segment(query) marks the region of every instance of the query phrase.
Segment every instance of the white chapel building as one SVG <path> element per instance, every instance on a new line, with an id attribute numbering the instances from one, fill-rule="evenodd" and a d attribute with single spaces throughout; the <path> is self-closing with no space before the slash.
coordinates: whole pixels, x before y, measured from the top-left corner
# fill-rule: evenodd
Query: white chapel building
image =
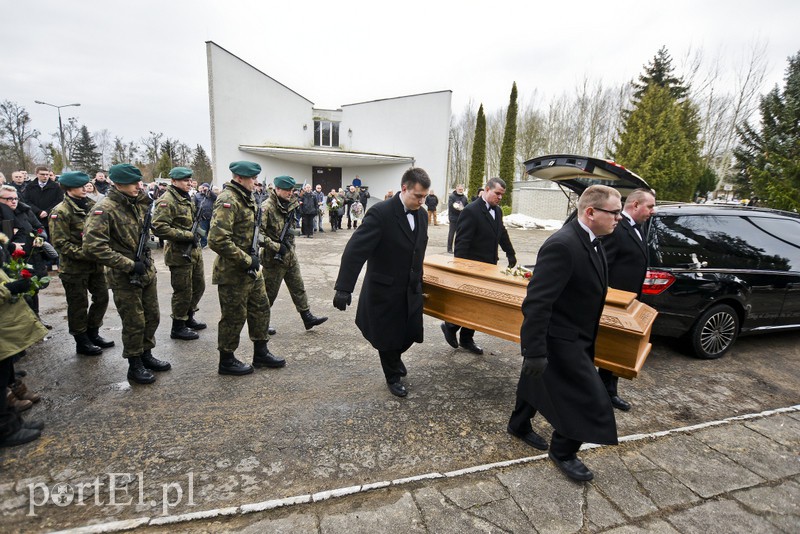
<path id="1" fill-rule="evenodd" d="M 208 69 L 212 158 L 215 186 L 230 181 L 229 163 L 238 160 L 256 161 L 263 168 L 259 180 L 267 185 L 278 175 L 290 175 L 299 183 L 321 184 L 326 195 L 332 188 L 347 187 L 358 177 L 363 187 L 368 185 L 371 196 L 368 206 L 382 199 L 388 190 L 399 191 L 402 173 L 411 166 L 424 168 L 432 179 L 432 187 L 440 196 L 445 192 L 452 91 L 448 90 L 343 105 L 336 110 L 315 108 L 312 102 L 209 40 L 206 44 Z"/>

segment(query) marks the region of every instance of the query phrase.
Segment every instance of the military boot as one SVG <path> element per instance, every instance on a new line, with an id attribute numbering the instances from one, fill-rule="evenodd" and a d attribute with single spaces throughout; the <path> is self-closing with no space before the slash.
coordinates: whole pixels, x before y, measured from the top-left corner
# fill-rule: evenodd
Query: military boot
<path id="1" fill-rule="evenodd" d="M 267 345 L 267 341 L 254 341 L 254 349 L 253 366 L 258 368 L 263 367 L 278 368 L 286 366 L 286 360 L 275 355 L 270 352 Z"/>
<path id="2" fill-rule="evenodd" d="M 171 365 L 169 362 L 160 360 L 153 356 L 151 350 L 147 350 L 142 353 L 141 359 L 144 366 L 147 369 L 158 372 L 166 371 L 171 369 Z"/>
<path id="3" fill-rule="evenodd" d="M 101 347 L 94 345 L 86 333 L 84 333 L 73 336 L 76 342 L 76 352 L 82 355 L 93 356 L 102 354 L 102 350 Z"/>
<path id="4" fill-rule="evenodd" d="M 246 363 L 242 362 L 235 358 L 234 353 L 224 351 L 220 351 L 220 357 L 218 373 L 224 375 L 243 375 L 253 373 L 254 370 L 252 366 Z"/>
<path id="5" fill-rule="evenodd" d="M 188 319 L 186 322 L 186 327 L 196 331 L 197 330 L 201 330 L 208 328 L 206 323 L 196 321 L 194 317 L 194 312 L 190 312 L 188 315 Z"/>
<path id="6" fill-rule="evenodd" d="M 170 336 L 172 339 L 191 340 L 195 340 L 199 338 L 199 334 L 198 334 L 193 330 L 187 327 L 186 321 L 183 320 L 173 319 L 172 323 L 172 327 Z"/>
<path id="7" fill-rule="evenodd" d="M 134 357 L 132 358 L 128 358 L 129 364 L 129 369 L 127 373 L 127 377 L 128 379 L 140 384 L 150 384 L 155 382 L 156 378 L 144 365 L 141 357 Z"/>
<path id="8" fill-rule="evenodd" d="M 86 333 L 90 341 L 95 345 L 103 349 L 113 347 L 115 344 L 115 342 L 104 338 L 99 335 L 99 328 L 89 328 Z"/>
<path id="9" fill-rule="evenodd" d="M 327 321 L 329 317 L 318 317 L 313 315 L 309 309 L 300 313 L 302 319 L 306 330 L 308 330 Z"/>

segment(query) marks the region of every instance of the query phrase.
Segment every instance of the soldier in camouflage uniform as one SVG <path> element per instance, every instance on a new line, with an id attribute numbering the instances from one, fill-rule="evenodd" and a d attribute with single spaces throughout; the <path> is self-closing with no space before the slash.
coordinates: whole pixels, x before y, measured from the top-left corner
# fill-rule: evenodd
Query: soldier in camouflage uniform
<path id="1" fill-rule="evenodd" d="M 266 292 L 257 251 L 252 248 L 258 209 L 253 195 L 256 179 L 261 170 L 261 166 L 254 162 L 241 161 L 231 163 L 229 167 L 233 174 L 232 179 L 218 196 L 215 202 L 208 239 L 209 247 L 219 255 L 215 260 L 212 275 L 212 283 L 218 286 L 221 315 L 218 330 L 218 347 L 221 356 L 218 369 L 219 374 L 240 375 L 252 373 L 254 367 L 284 367 L 285 360 L 272 354 L 268 349 L 270 308 Z M 253 366 L 240 361 L 234 355 L 245 320 L 248 325 L 250 339 L 254 342 Z"/>
<path id="2" fill-rule="evenodd" d="M 82 250 L 87 256 L 109 268 L 107 277 L 122 324 L 123 357 L 129 362 L 128 379 L 141 384 L 148 384 L 156 381 L 152 371 L 165 371 L 171 368 L 170 363 L 156 359 L 151 352 L 155 345 L 155 335 L 160 317 L 156 281 L 156 270 L 151 258 L 149 248 L 145 248 L 142 259 L 136 260 L 136 254 L 147 211 L 151 208 L 152 201 L 139 186 L 142 176 L 138 168 L 129 164 L 118 164 L 109 168 L 109 177 L 113 184 L 106 197 L 97 203 L 86 222 Z"/>
<path id="3" fill-rule="evenodd" d="M 303 321 L 306 330 L 325 322 L 329 318 L 314 316 L 310 311 L 307 296 L 295 251 L 295 218 L 293 213 L 299 203 L 293 192 L 297 182 L 290 176 L 279 176 L 274 179 L 274 188 L 270 190 L 269 197 L 262 205 L 263 214 L 261 224 L 261 231 L 263 242 L 263 249 L 261 255 L 261 262 L 264 267 L 264 279 L 269 302 L 273 306 L 283 280 L 286 284 L 293 302 Z M 290 223 L 290 228 L 282 243 L 279 237 L 288 219 Z"/>
<path id="4" fill-rule="evenodd" d="M 206 329 L 207 324 L 195 321 L 194 314 L 205 289 L 204 268 L 201 248 L 199 244 L 200 236 L 192 233 L 192 228 L 197 216 L 197 207 L 188 194 L 191 187 L 192 170 L 184 167 L 175 167 L 170 172 L 171 184 L 163 195 L 156 201 L 152 223 L 154 235 L 165 240 L 164 260 L 170 271 L 173 291 L 172 302 L 172 326 L 170 335 L 172 339 L 193 340 L 199 337 L 196 330 Z"/>
<path id="5" fill-rule="evenodd" d="M 67 172 L 60 175 L 59 184 L 65 194 L 63 201 L 53 208 L 50 217 L 51 240 L 60 257 L 60 272 L 59 276 L 65 291 L 69 331 L 76 341 L 76 353 L 84 355 L 98 355 L 102 353 L 102 349 L 114 346 L 114 342 L 103 338 L 98 333 L 109 303 L 108 286 L 105 276 L 105 267 L 88 258 L 82 249 L 84 224 L 88 213 L 92 211 L 95 203 L 85 195 L 84 185 L 90 181 L 90 176 L 81 172 Z M 91 294 L 91 306 L 88 298 Z"/>

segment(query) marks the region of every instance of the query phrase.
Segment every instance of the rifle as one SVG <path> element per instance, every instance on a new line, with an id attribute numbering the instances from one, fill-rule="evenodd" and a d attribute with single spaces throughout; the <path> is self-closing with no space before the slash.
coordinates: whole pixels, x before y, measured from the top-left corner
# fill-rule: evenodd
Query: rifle
<path id="1" fill-rule="evenodd" d="M 204 197 L 203 201 L 201 202 L 200 206 L 197 210 L 197 216 L 191 228 L 192 242 L 187 245 L 182 253 L 182 258 L 189 260 L 191 259 L 191 252 L 195 247 L 197 242 L 199 225 L 201 218 L 200 214 L 203 208 L 208 200 L 208 197 Z"/>
<path id="2" fill-rule="evenodd" d="M 134 260 L 136 262 L 143 261 L 144 254 L 150 237 L 149 234 L 152 218 L 152 204 L 148 206 L 140 235 L 136 254 Z M 140 275 L 135 273 L 130 275 L 130 284 L 141 288 L 143 285 Z"/>
<path id="3" fill-rule="evenodd" d="M 262 216 L 262 209 L 260 204 L 257 204 L 257 210 L 255 222 L 254 227 L 254 234 L 252 243 L 250 249 L 250 256 L 258 254 L 258 242 L 260 227 Z M 255 279 L 258 275 L 258 271 L 253 269 L 248 269 L 247 273 L 251 278 Z"/>
<path id="4" fill-rule="evenodd" d="M 291 210 L 287 215 L 286 221 L 279 236 L 278 241 L 280 245 L 285 245 L 285 241 L 286 235 L 295 219 L 294 210 Z M 281 255 L 280 250 L 275 253 L 273 260 L 283 263 L 283 255 Z"/>

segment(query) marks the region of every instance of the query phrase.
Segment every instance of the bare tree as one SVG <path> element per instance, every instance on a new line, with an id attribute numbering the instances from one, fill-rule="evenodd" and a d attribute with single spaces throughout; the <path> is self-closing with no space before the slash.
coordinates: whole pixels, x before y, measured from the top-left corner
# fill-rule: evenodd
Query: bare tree
<path id="1" fill-rule="evenodd" d="M 33 161 L 30 150 L 30 141 L 41 135 L 39 131 L 31 127 L 31 119 L 27 110 L 11 100 L 6 100 L 0 103 L 0 139 L 4 139 L 9 142 L 18 169 L 28 169 L 28 164 Z"/>
<path id="2" fill-rule="evenodd" d="M 114 139 L 110 131 L 104 128 L 93 133 L 92 136 L 97 146 L 97 149 L 100 155 L 100 165 L 102 169 L 107 169 L 110 165 L 111 157 L 114 146 Z"/>
<path id="3" fill-rule="evenodd" d="M 446 186 L 448 191 L 455 188 L 456 183 L 466 184 L 468 180 L 477 110 L 474 104 L 471 100 L 465 107 L 461 115 L 457 118 L 451 118 L 450 137 L 450 172 Z"/>

